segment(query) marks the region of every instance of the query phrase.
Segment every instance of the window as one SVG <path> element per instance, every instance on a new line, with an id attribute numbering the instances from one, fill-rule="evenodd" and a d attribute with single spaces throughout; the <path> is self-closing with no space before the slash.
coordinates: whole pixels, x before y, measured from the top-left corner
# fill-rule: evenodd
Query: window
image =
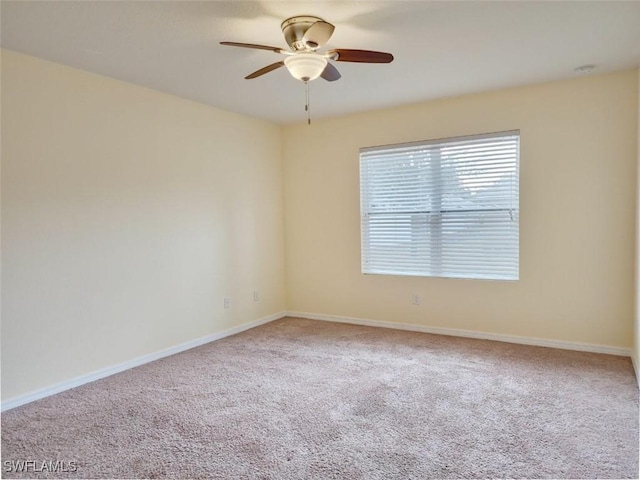
<path id="1" fill-rule="evenodd" d="M 372 274 L 406 275 L 506 280 L 518 280 L 519 273 L 519 130 L 499 133 L 360 149 L 362 256 L 362 272 Z"/>

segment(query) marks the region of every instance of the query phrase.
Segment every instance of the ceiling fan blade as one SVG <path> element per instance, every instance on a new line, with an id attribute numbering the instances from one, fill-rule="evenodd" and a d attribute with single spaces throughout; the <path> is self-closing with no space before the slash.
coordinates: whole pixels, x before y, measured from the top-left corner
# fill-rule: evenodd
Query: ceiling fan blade
<path id="1" fill-rule="evenodd" d="M 341 78 L 341 75 L 337 69 L 331 63 L 327 63 L 327 64 L 321 75 L 322 78 L 330 82 L 335 81 Z"/>
<path id="2" fill-rule="evenodd" d="M 221 45 L 247 48 L 256 49 L 267 50 L 272 51 L 276 53 L 282 53 L 285 51 L 279 47 L 275 47 L 262 45 L 243 43 L 232 42 L 228 42 L 220 42 Z"/>
<path id="3" fill-rule="evenodd" d="M 303 43 L 309 47 L 314 49 L 326 44 L 333 34 L 335 27 L 330 23 L 323 21 L 317 21 L 307 30 L 303 37 Z"/>
<path id="4" fill-rule="evenodd" d="M 245 77 L 245 79 L 253 79 L 260 76 L 270 72 L 284 66 L 284 61 L 280 61 L 269 65 L 258 70 L 252 73 Z"/>
<path id="5" fill-rule="evenodd" d="M 363 50 L 345 49 L 336 49 L 327 52 L 327 55 L 337 61 L 368 63 L 388 63 L 392 62 L 394 58 L 392 54 L 383 52 Z"/>

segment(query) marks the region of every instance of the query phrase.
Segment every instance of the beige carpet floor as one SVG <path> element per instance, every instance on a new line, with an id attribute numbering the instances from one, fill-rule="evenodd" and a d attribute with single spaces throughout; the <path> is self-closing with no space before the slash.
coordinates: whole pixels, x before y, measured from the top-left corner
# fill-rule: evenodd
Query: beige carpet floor
<path id="1" fill-rule="evenodd" d="M 129 478 L 320 479 L 536 478 L 638 478 L 638 389 L 629 358 L 288 318 L 8 411 L 2 415 L 2 447 L 3 477 Z M 76 462 L 76 473 L 9 473 L 8 463 L 29 460 L 37 462 Z"/>

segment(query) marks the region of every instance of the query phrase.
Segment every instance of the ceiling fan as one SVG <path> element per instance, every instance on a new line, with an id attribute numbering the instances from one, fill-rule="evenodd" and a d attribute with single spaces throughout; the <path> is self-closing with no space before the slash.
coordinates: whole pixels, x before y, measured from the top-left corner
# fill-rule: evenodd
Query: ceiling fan
<path id="1" fill-rule="evenodd" d="M 321 54 L 316 51 L 326 44 L 333 34 L 335 26 L 318 17 L 312 16 L 296 16 L 287 19 L 280 25 L 286 41 L 289 46 L 290 50 L 270 46 L 232 42 L 220 42 L 222 45 L 266 50 L 285 55 L 285 59 L 262 68 L 248 75 L 244 79 L 253 79 L 285 66 L 293 77 L 306 83 L 320 77 L 331 82 L 341 78 L 341 73 L 328 61 L 368 63 L 391 63 L 394 58 L 392 54 L 383 52 L 365 50 L 343 49 L 333 49 Z"/>

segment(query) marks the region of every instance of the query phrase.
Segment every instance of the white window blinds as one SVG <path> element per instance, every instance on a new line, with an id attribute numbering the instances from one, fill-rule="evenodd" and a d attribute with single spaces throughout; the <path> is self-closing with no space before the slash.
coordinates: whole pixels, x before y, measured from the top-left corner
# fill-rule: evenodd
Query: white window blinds
<path id="1" fill-rule="evenodd" d="M 360 149 L 362 256 L 362 273 L 511 280 L 517 280 L 519 275 L 519 130 L 500 133 Z"/>

